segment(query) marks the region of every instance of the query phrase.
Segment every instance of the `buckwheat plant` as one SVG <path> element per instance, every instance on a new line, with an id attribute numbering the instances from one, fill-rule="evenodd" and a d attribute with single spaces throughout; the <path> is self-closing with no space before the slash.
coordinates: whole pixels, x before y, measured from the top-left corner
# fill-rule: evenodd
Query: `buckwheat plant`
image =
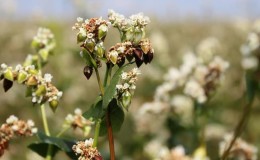
<path id="1" fill-rule="evenodd" d="M 80 155 L 79 159 L 84 159 L 93 160 L 102 159 L 97 147 L 98 139 L 99 135 L 104 135 L 107 131 L 110 151 L 110 159 L 115 160 L 115 154 L 113 132 L 118 131 L 123 123 L 124 117 L 124 110 L 128 110 L 136 87 L 137 78 L 140 73 L 139 67 L 144 63 L 146 64 L 151 62 L 153 58 L 153 49 L 149 40 L 145 36 L 145 29 L 150 20 L 141 13 L 133 15 L 128 18 L 115 12 L 115 11 L 110 10 L 108 16 L 108 20 L 101 18 L 93 18 L 84 20 L 83 18 L 77 18 L 77 21 L 72 29 L 77 31 L 77 42 L 81 48 L 80 55 L 85 61 L 86 65 L 83 70 L 83 72 L 87 79 L 90 79 L 94 70 L 100 91 L 96 101 L 84 115 L 85 119 L 90 119 L 95 125 L 95 132 L 94 139 L 87 140 L 84 142 L 81 141 L 74 145 L 73 149 L 77 155 Z M 106 51 L 104 44 L 105 39 L 108 31 L 111 26 L 119 30 L 121 42 L 117 43 Z M 104 65 L 106 70 L 103 80 L 100 74 L 99 70 L 101 70 Z M 134 62 L 138 68 L 134 68 L 129 71 L 126 69 Z"/>

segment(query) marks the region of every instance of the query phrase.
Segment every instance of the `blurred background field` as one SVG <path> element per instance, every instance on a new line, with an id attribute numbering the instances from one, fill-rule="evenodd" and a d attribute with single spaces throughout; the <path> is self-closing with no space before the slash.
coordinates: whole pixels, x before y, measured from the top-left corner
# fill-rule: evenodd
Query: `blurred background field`
<path id="1" fill-rule="evenodd" d="M 116 146 L 119 159 L 132 160 L 147 159 L 142 150 L 150 137 L 137 133 L 133 117 L 136 111 L 143 103 L 152 101 L 156 87 L 163 82 L 163 76 L 167 71 L 169 67 L 178 67 L 181 63 L 182 56 L 186 50 L 195 50 L 200 41 L 208 37 L 216 37 L 220 43 L 219 55 L 229 62 L 230 66 L 225 75 L 225 79 L 210 103 L 211 116 L 208 120 L 209 124 L 219 125 L 218 129 L 230 132 L 235 126 L 242 112 L 241 99 L 244 93 L 243 70 L 241 66 L 241 58 L 240 47 L 246 40 L 247 35 L 251 28 L 253 21 L 260 17 L 260 2 L 256 0 L 232 0 L 228 1 L 222 0 L 218 1 L 208 0 L 180 1 L 174 0 L 150 1 L 146 0 L 142 1 L 100 0 L 96 1 L 72 0 L 59 0 L 55 1 L 45 0 L 0 0 L 0 63 L 15 65 L 22 62 L 28 53 L 33 53 L 30 44 L 33 36 L 36 34 L 38 27 L 48 27 L 53 31 L 57 44 L 54 56 L 51 57 L 47 66 L 42 72 L 51 73 L 54 77 L 53 82 L 64 94 L 60 105 L 54 115 L 48 108 L 48 116 L 53 133 L 59 132 L 55 130 L 62 125 L 65 116 L 76 108 L 80 108 L 84 111 L 92 104 L 98 94 L 98 87 L 93 76 L 88 82 L 82 73 L 84 63 L 79 54 L 79 48 L 76 43 L 75 33 L 71 28 L 77 17 L 89 18 L 94 17 L 107 17 L 107 10 L 112 9 L 127 16 L 135 13 L 142 12 L 151 18 L 147 33 L 151 40 L 155 51 L 154 61 L 149 65 L 142 67 L 142 71 L 130 110 L 122 129 L 116 136 Z M 24 98 L 25 87 L 16 85 L 6 93 L 0 89 L 0 123 L 4 122 L 9 115 L 14 114 L 23 119 L 33 119 L 42 131 L 39 106 L 32 106 L 30 98 Z M 260 128 L 258 123 L 260 119 L 259 97 L 257 97 L 248 125 L 245 130 L 243 136 L 248 141 L 260 148 Z M 7 159 L 40 159 L 25 148 L 34 138 L 13 140 L 9 149 L 2 158 Z M 112 36 L 119 33 L 112 29 L 113 31 L 107 36 L 106 43 L 107 48 L 120 40 Z M 208 153 L 213 157 L 217 155 L 218 142 L 209 142 Z M 79 132 L 69 131 L 65 137 L 72 137 L 83 138 Z M 106 154 L 108 149 L 104 141 L 104 148 L 100 151 Z M 64 154 L 59 154 L 55 159 L 64 158 Z"/>

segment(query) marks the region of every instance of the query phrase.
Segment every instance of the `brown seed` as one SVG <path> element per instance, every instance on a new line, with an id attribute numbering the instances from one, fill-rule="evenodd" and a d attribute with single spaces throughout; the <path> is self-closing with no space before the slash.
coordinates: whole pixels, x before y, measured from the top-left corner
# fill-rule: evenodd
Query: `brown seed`
<path id="1" fill-rule="evenodd" d="M 91 76 L 93 72 L 93 67 L 87 66 L 85 66 L 83 72 L 86 78 L 89 79 L 90 79 Z"/>
<path id="2" fill-rule="evenodd" d="M 13 82 L 7 79 L 4 79 L 3 84 L 4 91 L 6 92 L 13 86 Z"/>

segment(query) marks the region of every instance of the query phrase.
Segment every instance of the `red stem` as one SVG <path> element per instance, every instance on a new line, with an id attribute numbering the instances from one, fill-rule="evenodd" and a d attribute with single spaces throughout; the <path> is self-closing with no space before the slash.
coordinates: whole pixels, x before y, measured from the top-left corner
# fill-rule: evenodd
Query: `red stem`
<path id="1" fill-rule="evenodd" d="M 110 160 L 115 160 L 115 154 L 114 143 L 113 132 L 111 123 L 109 111 L 109 107 L 108 106 L 108 110 L 106 114 L 106 121 L 108 136 L 109 143 L 110 155 Z"/>

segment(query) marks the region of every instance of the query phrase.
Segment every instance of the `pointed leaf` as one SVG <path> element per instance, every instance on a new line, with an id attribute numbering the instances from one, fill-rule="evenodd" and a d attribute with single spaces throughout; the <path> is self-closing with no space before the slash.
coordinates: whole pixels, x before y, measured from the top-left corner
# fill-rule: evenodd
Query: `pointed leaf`
<path id="1" fill-rule="evenodd" d="M 110 115 L 110 118 L 112 126 L 113 132 L 118 132 L 120 130 L 124 120 L 124 112 L 120 106 L 118 106 L 117 101 L 118 100 L 114 99 L 110 102 L 108 111 Z M 107 131 L 106 121 L 106 117 L 104 117 L 101 122 L 100 131 L 100 136 L 102 136 L 106 135 Z"/>
<path id="2" fill-rule="evenodd" d="M 91 106 L 91 108 L 83 114 L 83 117 L 87 119 L 93 119 L 93 121 L 95 121 L 103 117 L 101 116 L 104 116 L 104 110 L 102 108 L 102 98 L 101 100 Z"/>
<path id="3" fill-rule="evenodd" d="M 31 144 L 27 147 L 30 149 L 35 152 L 39 155 L 43 157 L 43 158 L 46 157 L 49 144 L 47 143 L 42 143 L 36 142 Z M 54 157 L 59 150 L 60 150 L 57 146 L 53 145 L 53 148 L 52 155 L 50 156 Z"/>

